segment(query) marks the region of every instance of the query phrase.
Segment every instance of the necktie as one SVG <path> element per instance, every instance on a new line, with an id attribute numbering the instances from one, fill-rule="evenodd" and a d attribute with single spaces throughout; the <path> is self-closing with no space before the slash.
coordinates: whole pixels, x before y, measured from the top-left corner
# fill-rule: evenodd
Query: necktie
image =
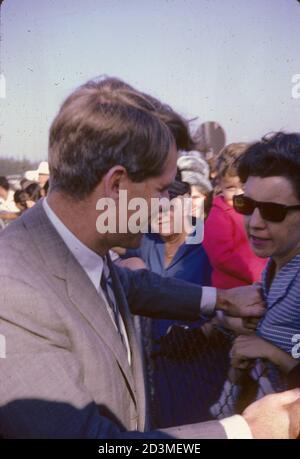
<path id="1" fill-rule="evenodd" d="M 108 311 L 115 326 L 117 330 L 121 340 L 126 349 L 127 357 L 129 365 L 131 365 L 131 351 L 126 329 L 123 319 L 118 307 L 112 281 L 112 277 L 110 272 L 110 268 L 107 261 L 106 256 L 103 260 L 103 267 L 102 276 L 100 282 L 101 289 L 106 298 Z"/>
<path id="2" fill-rule="evenodd" d="M 106 259 L 103 259 L 103 270 L 100 285 L 105 296 L 109 307 L 111 312 L 110 314 L 114 323 L 123 342 L 124 342 L 120 324 L 120 314 L 117 305 L 116 300 L 112 286 L 112 281 Z"/>

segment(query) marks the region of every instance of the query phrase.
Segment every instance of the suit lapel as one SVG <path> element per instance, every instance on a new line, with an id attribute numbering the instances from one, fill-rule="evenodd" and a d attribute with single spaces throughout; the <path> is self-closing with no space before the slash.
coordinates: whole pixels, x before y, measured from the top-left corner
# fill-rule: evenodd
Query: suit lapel
<path id="1" fill-rule="evenodd" d="M 104 301 L 100 296 L 89 279 L 86 274 L 70 253 L 69 262 L 67 266 L 67 274 L 66 278 L 68 294 L 70 299 L 75 306 L 79 309 L 81 313 L 95 331 L 108 346 L 114 354 L 133 391 L 134 384 L 131 370 L 128 361 L 126 349 L 121 340 L 119 335 L 114 326 L 106 308 Z"/>
<path id="2" fill-rule="evenodd" d="M 128 383 L 134 394 L 134 384 L 132 371 L 128 362 L 126 349 L 125 349 L 106 309 L 105 303 L 96 290 L 88 277 L 77 261 L 73 256 L 49 220 L 43 209 L 41 200 L 33 208 L 29 210 L 20 218 L 27 229 L 31 234 L 31 239 L 39 251 L 42 263 L 47 266 L 51 273 L 55 276 L 65 281 L 69 298 L 72 303 L 81 313 L 84 319 L 88 321 L 90 325 L 111 350 L 117 360 Z"/>

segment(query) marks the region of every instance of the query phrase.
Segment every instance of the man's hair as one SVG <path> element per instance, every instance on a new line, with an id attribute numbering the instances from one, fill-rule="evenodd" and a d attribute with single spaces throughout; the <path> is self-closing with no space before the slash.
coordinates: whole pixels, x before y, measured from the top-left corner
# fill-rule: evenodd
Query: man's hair
<path id="1" fill-rule="evenodd" d="M 238 164 L 238 160 L 244 153 L 249 145 L 246 143 L 231 143 L 224 147 L 220 152 L 217 157 L 217 167 L 216 165 L 217 173 L 217 179 L 223 178 L 226 176 L 234 177 L 232 176 L 238 176 L 238 169 L 237 171 Z"/>
<path id="2" fill-rule="evenodd" d="M 238 173 L 241 181 L 245 183 L 250 175 L 263 178 L 275 176 L 283 176 L 292 183 L 296 197 L 300 200 L 300 133 L 292 133 L 288 134 L 283 132 L 277 132 L 277 133 L 265 136 L 262 140 L 250 145 L 239 161 L 238 168 Z"/>
<path id="3" fill-rule="evenodd" d="M 113 92 L 115 97 L 118 97 L 126 103 L 134 104 L 137 107 L 154 112 L 170 129 L 175 140 L 176 144 L 178 150 L 191 150 L 195 147 L 195 143 L 190 133 L 188 121 L 168 105 L 163 103 L 156 98 L 143 92 L 138 91 L 130 85 L 117 78 L 101 76 L 97 82 L 102 91 Z M 89 82 L 93 85 L 94 81 Z"/>
<path id="4" fill-rule="evenodd" d="M 8 179 L 4 176 L 0 176 L 0 187 L 4 188 L 7 192 L 10 188 L 10 187 Z"/>
<path id="5" fill-rule="evenodd" d="M 135 182 L 140 182 L 149 177 L 160 175 L 163 171 L 168 152 L 174 140 L 170 130 L 162 119 L 157 114 L 149 97 L 130 88 L 130 86 L 116 79 L 103 79 L 99 81 L 90 81 L 77 89 L 64 102 L 50 129 L 49 144 L 50 187 L 64 192 L 77 199 L 83 199 L 91 193 L 101 180 L 104 175 L 115 165 L 120 165 L 125 168 L 130 179 Z M 126 94 L 132 91 L 131 98 Z"/>

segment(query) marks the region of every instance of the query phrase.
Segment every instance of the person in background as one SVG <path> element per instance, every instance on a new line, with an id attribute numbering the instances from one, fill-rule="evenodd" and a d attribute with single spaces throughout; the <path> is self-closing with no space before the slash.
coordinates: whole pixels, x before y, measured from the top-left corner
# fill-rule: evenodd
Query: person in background
<path id="1" fill-rule="evenodd" d="M 19 215 L 22 215 L 23 212 L 27 210 L 28 206 L 28 202 L 30 201 L 30 197 L 28 193 L 25 191 L 21 189 L 20 190 L 16 190 L 14 194 L 14 201 L 16 205 L 19 210 Z"/>
<path id="2" fill-rule="evenodd" d="M 197 151 L 189 151 L 181 153 L 177 161 L 177 165 L 183 181 L 189 184 L 191 189 L 190 193 L 193 201 L 192 215 L 196 218 L 203 217 L 203 216 L 198 213 L 202 211 L 202 206 L 197 205 L 202 198 L 204 201 L 204 218 L 207 218 L 212 204 L 213 192 L 213 188 L 209 178 L 209 166 L 205 160 L 202 157 L 201 153 Z"/>
<path id="3" fill-rule="evenodd" d="M 10 185 L 8 179 L 4 176 L 0 176 L 0 230 L 7 226 L 10 222 L 18 217 L 19 210 L 14 201 L 14 192 L 10 189 Z"/>
<path id="4" fill-rule="evenodd" d="M 237 167 L 238 160 L 245 151 L 247 144 L 239 143 L 234 143 L 225 147 L 221 152 L 218 158 L 217 171 L 218 169 L 217 182 L 222 193 L 214 198 L 211 210 L 205 224 L 205 234 L 203 244 L 213 269 L 212 276 L 212 285 L 221 288 L 230 288 L 238 286 L 249 285 L 260 280 L 262 272 L 266 264 L 266 260 L 259 257 L 255 254 L 250 246 L 244 226 L 243 217 L 233 209 L 233 197 L 243 193 L 243 188 L 238 176 Z"/>
<path id="5" fill-rule="evenodd" d="M 15 213 L 19 211 L 14 202 L 14 194 L 13 190 L 10 189 L 10 185 L 9 182 L 6 177 L 2 176 L 0 178 L 0 212 L 1 212 Z"/>
<path id="6" fill-rule="evenodd" d="M 42 196 L 43 198 L 42 190 L 39 184 L 37 183 L 32 183 L 30 184 L 24 188 L 24 191 L 28 194 L 29 198 L 29 200 L 27 203 L 27 208 L 29 208 L 33 206 Z"/>
<path id="7" fill-rule="evenodd" d="M 152 423 L 155 428 L 162 428 L 174 425 L 187 424 L 207 419 L 209 415 L 208 409 L 212 391 L 212 386 L 208 381 L 214 382 L 216 389 L 221 385 L 224 379 L 225 369 L 218 385 L 219 370 L 215 371 L 212 365 L 219 353 L 215 348 L 214 353 L 210 353 L 211 361 L 207 363 L 205 354 L 207 341 L 200 328 L 205 321 L 201 320 L 194 323 L 183 321 L 141 318 L 141 341 L 144 352 L 149 386 L 151 390 L 151 407 Z M 144 235 L 139 249 L 126 251 L 126 256 L 130 257 L 134 256 L 139 258 L 129 258 L 122 261 L 142 260 L 148 269 L 165 277 L 173 277 L 186 280 L 199 285 L 210 285 L 211 266 L 202 244 L 190 244 L 186 242 L 189 235 L 184 231 L 176 232 L 174 226 L 174 212 L 172 207 L 170 212 L 161 212 L 158 223 L 159 234 L 151 233 Z M 175 181 L 168 190 L 171 201 L 175 206 L 177 200 L 191 196 L 191 186 L 182 180 L 181 173 L 179 169 Z"/>
<path id="8" fill-rule="evenodd" d="M 278 132 L 255 143 L 248 148 L 239 163 L 238 172 L 244 186 L 244 194 L 234 198 L 234 207 L 244 218 L 248 237 L 254 252 L 259 256 L 269 260 L 262 276 L 262 291 L 267 307 L 267 313 L 258 325 L 256 332 L 246 336 L 239 336 L 235 341 L 231 353 L 233 369 L 230 374 L 218 403 L 213 407 L 213 411 L 223 416 L 236 412 L 241 403 L 245 405 L 267 393 L 283 390 L 287 384 L 285 376 L 300 362 L 300 290 L 299 286 L 300 276 L 300 188 L 299 184 L 300 168 L 300 133 L 289 134 Z"/>
<path id="9" fill-rule="evenodd" d="M 42 197 L 41 194 L 41 189 L 38 183 L 33 182 L 31 183 L 23 183 L 23 185 L 28 185 L 23 188 L 25 189 L 16 190 L 14 194 L 14 200 L 16 205 L 20 211 L 20 215 L 21 214 L 26 210 L 34 206 L 38 200 Z"/>
<path id="10" fill-rule="evenodd" d="M 44 191 L 44 187 L 49 179 L 49 165 L 47 161 L 41 161 L 39 165 L 37 170 L 38 178 L 38 183 L 40 187 L 41 191 L 41 194 L 43 197 L 47 194 L 45 190 Z"/>

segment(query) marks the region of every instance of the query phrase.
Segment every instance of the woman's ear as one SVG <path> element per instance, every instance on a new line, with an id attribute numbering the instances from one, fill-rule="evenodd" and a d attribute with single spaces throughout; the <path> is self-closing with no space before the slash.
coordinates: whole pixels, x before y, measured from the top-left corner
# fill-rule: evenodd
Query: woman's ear
<path id="1" fill-rule="evenodd" d="M 122 182 L 127 178 L 127 172 L 125 168 L 122 166 L 118 165 L 113 167 L 107 172 L 103 178 L 104 189 L 106 197 L 113 198 L 111 199 L 118 200 L 119 196 L 119 191 L 121 187 Z"/>

